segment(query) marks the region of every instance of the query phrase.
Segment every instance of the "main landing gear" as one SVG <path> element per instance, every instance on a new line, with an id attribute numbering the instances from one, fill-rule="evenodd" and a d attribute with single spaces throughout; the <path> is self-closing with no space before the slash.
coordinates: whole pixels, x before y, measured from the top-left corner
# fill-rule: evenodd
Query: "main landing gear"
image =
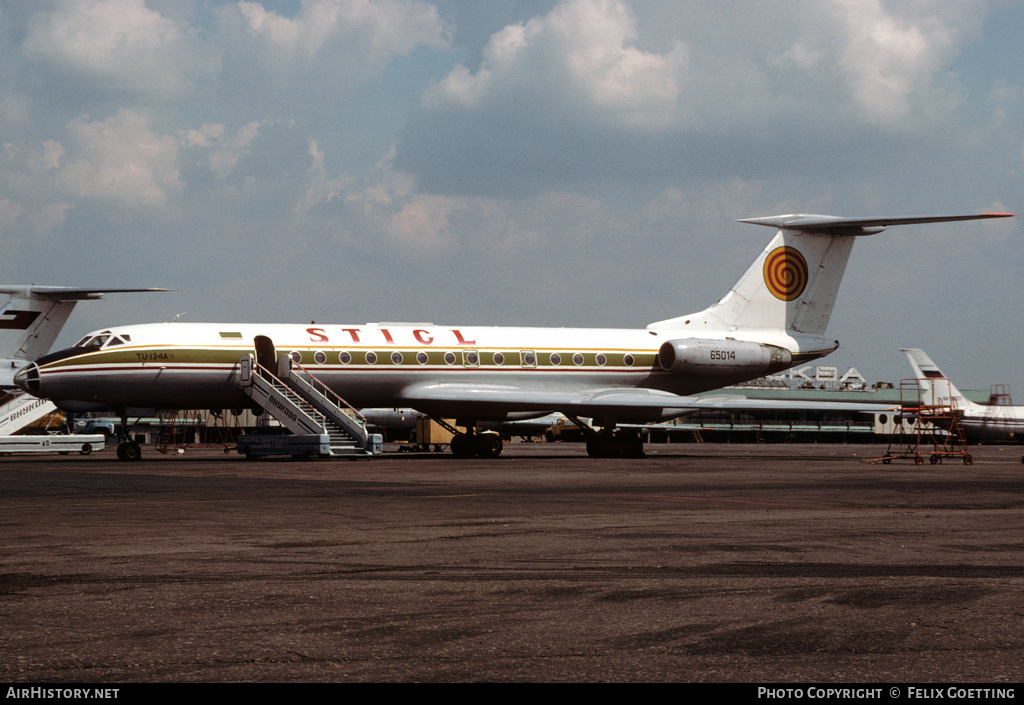
<path id="1" fill-rule="evenodd" d="M 640 430 L 624 429 L 617 429 L 612 425 L 596 430 L 577 417 L 567 416 L 567 418 L 580 428 L 585 434 L 588 455 L 593 458 L 609 458 L 640 459 L 645 457 L 643 446 L 643 439 Z"/>
<path id="2" fill-rule="evenodd" d="M 476 421 L 462 422 L 467 429 L 467 432 L 461 432 L 442 418 L 430 417 L 436 422 L 454 435 L 448 444 L 455 458 L 497 458 L 503 450 L 503 444 L 500 434 L 493 432 L 482 432 L 476 431 Z"/>
<path id="3" fill-rule="evenodd" d="M 602 429 L 601 431 L 589 433 L 586 441 L 588 455 L 593 458 L 628 458 L 637 459 L 644 458 L 643 441 L 639 431 L 635 431 L 623 429 L 616 430 L 608 429 Z"/>
<path id="4" fill-rule="evenodd" d="M 486 432 L 480 433 L 473 432 L 469 433 L 456 433 L 449 444 L 453 454 L 457 458 L 496 458 L 502 453 L 503 443 L 499 434 L 492 432 Z"/>

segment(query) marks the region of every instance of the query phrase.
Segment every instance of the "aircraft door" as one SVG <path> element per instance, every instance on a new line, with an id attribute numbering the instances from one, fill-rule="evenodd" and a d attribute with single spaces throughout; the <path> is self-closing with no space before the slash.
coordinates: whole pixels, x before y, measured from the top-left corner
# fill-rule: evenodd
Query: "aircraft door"
<path id="1" fill-rule="evenodd" d="M 263 335 L 259 335 L 254 338 L 254 342 L 256 354 L 256 360 L 258 365 L 276 374 L 277 355 L 273 341 L 268 337 Z"/>

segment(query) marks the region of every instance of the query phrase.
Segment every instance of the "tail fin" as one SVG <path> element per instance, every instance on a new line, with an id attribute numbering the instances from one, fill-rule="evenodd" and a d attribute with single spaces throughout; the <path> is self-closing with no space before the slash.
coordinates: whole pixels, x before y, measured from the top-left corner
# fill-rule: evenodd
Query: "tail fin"
<path id="1" fill-rule="evenodd" d="M 961 410 L 967 410 L 977 405 L 965 398 L 957 388 L 941 371 L 922 349 L 899 349 L 906 354 L 916 376 L 921 403 L 935 405 L 951 405 Z"/>
<path id="2" fill-rule="evenodd" d="M 746 219 L 739 221 L 778 228 L 777 234 L 726 296 L 713 306 L 698 313 L 649 324 L 648 328 L 684 329 L 690 331 L 731 331 L 742 328 L 779 329 L 795 334 L 824 336 L 853 244 L 854 236 L 875 234 L 892 225 L 957 221 L 1011 216 L 1003 212 L 979 215 L 884 218 L 852 218 L 816 215 L 791 215 Z"/>

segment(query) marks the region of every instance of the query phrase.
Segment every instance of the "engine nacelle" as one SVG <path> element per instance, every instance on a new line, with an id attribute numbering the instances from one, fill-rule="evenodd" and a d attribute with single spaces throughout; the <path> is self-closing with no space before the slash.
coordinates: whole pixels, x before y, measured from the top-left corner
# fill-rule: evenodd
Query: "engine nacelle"
<path id="1" fill-rule="evenodd" d="M 786 369 L 792 366 L 792 355 L 789 350 L 775 345 L 732 340 L 690 339 L 665 341 L 659 349 L 658 362 L 662 369 L 673 374 L 742 380 L 754 378 Z"/>

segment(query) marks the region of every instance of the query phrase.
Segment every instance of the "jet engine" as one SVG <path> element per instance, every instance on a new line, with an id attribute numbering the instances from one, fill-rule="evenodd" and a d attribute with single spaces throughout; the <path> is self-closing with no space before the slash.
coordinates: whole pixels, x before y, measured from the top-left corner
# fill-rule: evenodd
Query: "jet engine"
<path id="1" fill-rule="evenodd" d="M 690 338 L 667 341 L 659 348 L 658 362 L 662 369 L 673 374 L 730 379 L 750 379 L 783 370 L 792 366 L 792 355 L 789 350 L 775 345 L 726 339 L 720 340 Z"/>

